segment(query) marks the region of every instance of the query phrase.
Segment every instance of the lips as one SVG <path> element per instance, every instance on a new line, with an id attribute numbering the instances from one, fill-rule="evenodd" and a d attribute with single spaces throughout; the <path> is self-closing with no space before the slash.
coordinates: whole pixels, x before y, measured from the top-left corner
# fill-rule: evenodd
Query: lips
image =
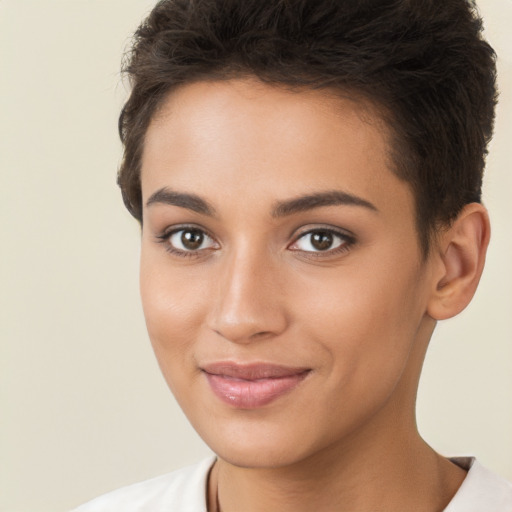
<path id="1" fill-rule="evenodd" d="M 304 368 L 288 367 L 270 364 L 255 364 L 245 365 L 228 362 L 220 362 L 203 366 L 202 369 L 213 392 L 221 401 L 236 408 L 251 409 L 262 407 L 270 403 L 293 390 L 309 374 L 310 369 Z"/>

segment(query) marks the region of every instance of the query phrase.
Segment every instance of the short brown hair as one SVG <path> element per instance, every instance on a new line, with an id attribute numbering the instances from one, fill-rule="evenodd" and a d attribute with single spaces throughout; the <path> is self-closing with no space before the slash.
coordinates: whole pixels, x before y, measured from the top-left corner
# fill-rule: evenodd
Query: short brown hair
<path id="1" fill-rule="evenodd" d="M 394 172 L 410 184 L 415 195 L 418 231 L 424 252 L 428 252 L 431 237 L 437 227 L 454 219 L 465 204 L 481 201 L 481 187 L 487 144 L 492 134 L 496 96 L 495 52 L 482 38 L 482 22 L 473 4 L 465 0 L 161 0 L 134 34 L 133 46 L 126 59 L 124 70 L 130 79 L 132 90 L 119 118 L 119 127 L 125 153 L 117 176 L 125 204 L 133 216 L 142 221 L 140 174 L 145 133 L 155 111 L 170 92 L 178 86 L 200 80 L 224 79 L 252 75 L 267 83 L 298 87 L 352 91 L 380 106 L 393 135 L 392 154 Z"/>

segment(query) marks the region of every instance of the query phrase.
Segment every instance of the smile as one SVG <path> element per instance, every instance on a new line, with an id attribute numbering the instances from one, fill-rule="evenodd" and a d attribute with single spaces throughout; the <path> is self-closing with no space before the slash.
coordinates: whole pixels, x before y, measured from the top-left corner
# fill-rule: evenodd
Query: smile
<path id="1" fill-rule="evenodd" d="M 237 408 L 252 409 L 264 406 L 272 402 L 281 396 L 291 391 L 310 373 L 310 369 L 302 368 L 294 368 L 268 364 L 258 364 L 244 365 L 228 362 L 223 362 L 205 365 L 202 369 L 214 394 L 225 403 Z"/>

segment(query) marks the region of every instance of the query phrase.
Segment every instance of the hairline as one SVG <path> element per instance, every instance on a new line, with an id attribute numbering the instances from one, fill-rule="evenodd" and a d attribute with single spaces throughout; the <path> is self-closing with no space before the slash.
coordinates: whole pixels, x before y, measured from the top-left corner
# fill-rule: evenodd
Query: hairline
<path id="1" fill-rule="evenodd" d="M 311 91 L 325 92 L 326 97 L 349 101 L 357 107 L 357 113 L 362 121 L 368 123 L 377 121 L 385 129 L 383 135 L 386 149 L 386 168 L 409 187 L 413 195 L 416 231 L 423 260 L 427 259 L 437 238 L 436 233 L 447 223 L 441 223 L 436 219 L 432 219 L 431 223 L 426 222 L 420 210 L 420 195 L 414 185 L 413 180 L 406 179 L 404 169 L 408 166 L 416 167 L 411 174 L 418 172 L 418 164 L 414 162 L 413 152 L 400 132 L 400 123 L 392 109 L 388 106 L 374 94 L 351 85 L 335 84 L 331 82 L 321 83 L 312 81 L 308 84 L 299 84 L 282 80 L 268 79 L 250 70 L 238 69 L 227 67 L 223 70 L 218 70 L 188 79 L 175 84 L 168 84 L 159 91 L 158 97 L 152 97 L 154 105 L 152 110 L 147 118 L 143 136 L 139 138 L 137 166 L 139 197 L 138 211 L 133 211 L 133 205 L 126 205 L 130 211 L 142 225 L 143 221 L 142 213 L 143 209 L 141 186 L 142 163 L 146 138 L 150 126 L 162 113 L 171 96 L 177 91 L 196 83 L 207 82 L 226 82 L 234 80 L 246 80 L 272 87 L 279 88 L 291 93 L 299 93 Z M 119 123 L 121 128 L 122 114 L 121 114 Z"/>

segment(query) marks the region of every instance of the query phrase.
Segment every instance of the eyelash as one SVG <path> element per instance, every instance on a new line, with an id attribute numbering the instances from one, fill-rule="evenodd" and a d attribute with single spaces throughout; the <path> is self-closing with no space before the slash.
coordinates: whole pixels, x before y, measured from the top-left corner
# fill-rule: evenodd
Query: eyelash
<path id="1" fill-rule="evenodd" d="M 170 238 L 174 235 L 181 232 L 197 232 L 202 234 L 212 240 L 216 240 L 205 229 L 198 226 L 190 225 L 183 225 L 181 226 L 177 226 L 171 229 L 166 230 L 162 233 L 156 236 L 158 243 L 162 243 L 164 246 L 166 251 L 176 256 L 187 258 L 201 257 L 207 249 L 193 250 L 189 250 L 187 251 L 178 249 L 170 244 Z"/>
<path id="2" fill-rule="evenodd" d="M 332 249 L 313 251 L 302 251 L 299 249 L 289 249 L 302 253 L 304 257 L 313 258 L 332 257 L 349 251 L 356 242 L 356 239 L 353 235 L 346 232 L 329 227 L 319 226 L 299 234 L 289 246 L 289 248 L 308 235 L 311 235 L 315 233 L 325 233 L 341 240 L 341 242 L 339 246 Z"/>
<path id="3" fill-rule="evenodd" d="M 349 251 L 356 242 L 356 238 L 351 234 L 329 227 L 319 226 L 299 234 L 287 247 L 289 250 L 302 253 L 303 257 L 310 258 L 319 258 L 338 255 L 343 253 Z M 164 244 L 166 251 L 174 255 L 185 258 L 195 258 L 203 256 L 205 251 L 211 248 L 184 251 L 179 249 L 170 244 L 170 238 L 177 233 L 190 231 L 198 232 L 214 241 L 216 243 L 214 237 L 209 234 L 206 230 L 198 226 L 190 225 L 177 226 L 162 233 L 156 236 L 157 242 Z M 313 251 L 304 251 L 300 249 L 292 249 L 291 247 L 307 236 L 315 233 L 322 233 L 329 234 L 341 240 L 340 245 L 332 249 Z"/>

